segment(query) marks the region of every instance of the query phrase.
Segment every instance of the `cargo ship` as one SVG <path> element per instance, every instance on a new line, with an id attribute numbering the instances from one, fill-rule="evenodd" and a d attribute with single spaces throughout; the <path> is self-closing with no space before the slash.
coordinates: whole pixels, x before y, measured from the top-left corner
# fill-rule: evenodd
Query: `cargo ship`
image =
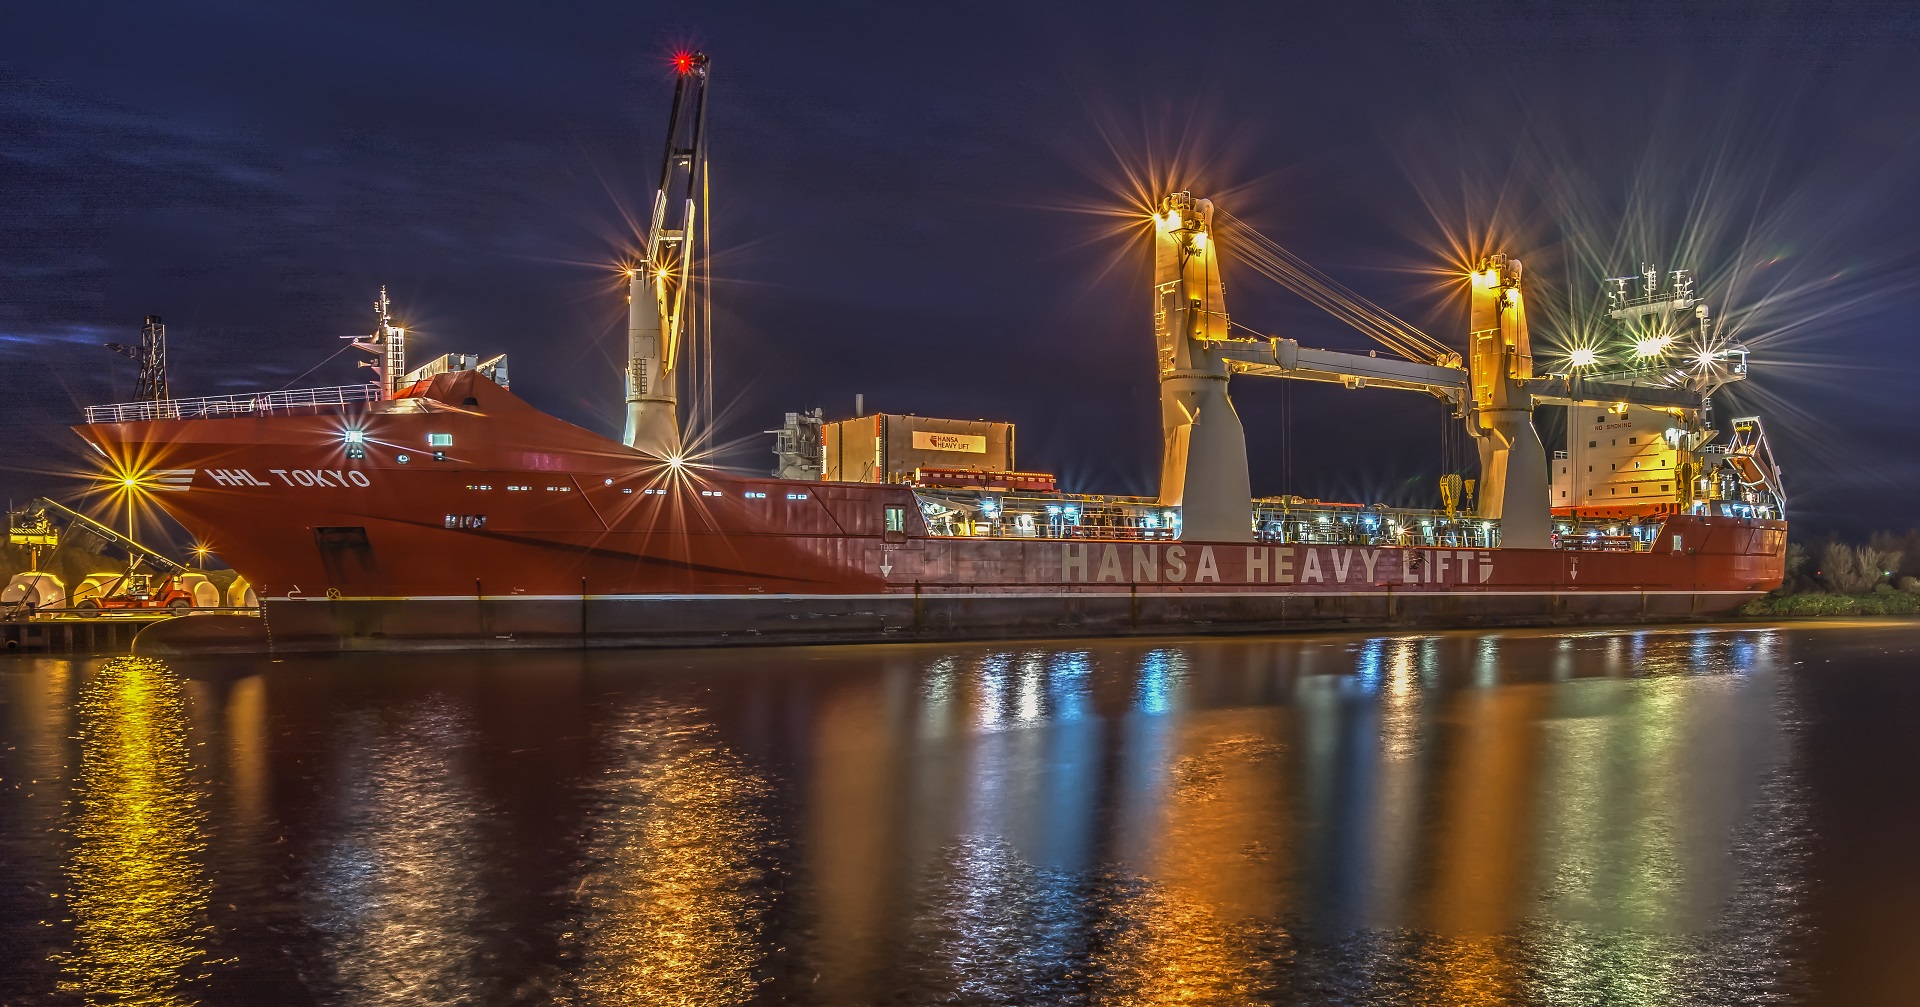
<path id="1" fill-rule="evenodd" d="M 1608 283 L 1607 312 L 1615 339 L 1536 370 L 1518 259 L 1488 254 L 1462 279 L 1470 300 L 1466 351 L 1455 351 L 1360 298 L 1188 192 L 1167 192 L 1149 212 L 1155 281 L 1141 323 L 1157 342 L 1164 446 L 1158 494 L 1144 497 L 1069 492 L 1050 475 L 1018 467 L 1012 425 L 888 414 L 789 413 L 776 438 L 777 471 L 764 476 L 711 468 L 683 442 L 677 391 L 689 332 L 700 323 L 706 57 L 683 58 L 644 254 L 628 270 L 627 426 L 619 440 L 551 417 L 512 392 L 505 357 L 451 354 L 409 370 L 405 334 L 382 293 L 373 332 L 353 344 L 371 354 L 376 381 L 348 386 L 90 406 L 77 432 L 103 456 L 110 479 L 148 497 L 248 580 L 261 603 L 258 642 L 277 651 L 673 646 L 1684 620 L 1718 616 L 1781 583 L 1786 539 L 1784 492 L 1758 417 L 1714 424 L 1711 393 L 1746 374 L 1745 349 L 1720 339 L 1686 272 L 1652 270 Z M 1478 469 L 1443 477 L 1439 509 L 1252 497 L 1244 434 L 1228 384 L 1263 376 L 1435 396 L 1448 403 L 1477 448 Z M 1289 338 L 1235 334 L 1218 276 L 1225 248 L 1269 265 L 1383 344 L 1387 354 L 1311 349 Z M 1565 406 L 1568 443 L 1550 457 L 1532 422 L 1538 405 Z"/>

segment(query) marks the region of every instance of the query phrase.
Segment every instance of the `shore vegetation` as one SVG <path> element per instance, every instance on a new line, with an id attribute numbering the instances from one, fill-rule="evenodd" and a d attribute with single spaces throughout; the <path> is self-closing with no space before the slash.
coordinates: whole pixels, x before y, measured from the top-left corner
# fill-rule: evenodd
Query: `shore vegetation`
<path id="1" fill-rule="evenodd" d="M 1742 614 L 1760 616 L 1920 616 L 1920 528 L 1905 533 L 1877 532 L 1864 543 L 1850 543 L 1833 536 L 1810 545 L 1798 542 L 1789 543 L 1786 559 L 1786 576 L 1781 588 L 1742 607 Z"/>

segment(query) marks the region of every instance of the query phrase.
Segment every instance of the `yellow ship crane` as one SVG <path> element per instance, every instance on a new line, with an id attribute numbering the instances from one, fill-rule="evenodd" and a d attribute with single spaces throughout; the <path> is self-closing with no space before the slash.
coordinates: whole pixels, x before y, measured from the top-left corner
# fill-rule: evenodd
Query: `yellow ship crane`
<path id="1" fill-rule="evenodd" d="M 1244 430 L 1226 389 L 1231 375 L 1243 374 L 1423 392 L 1451 403 L 1475 439 L 1481 471 L 1476 516 L 1501 521 L 1503 543 L 1524 548 L 1548 548 L 1552 527 L 1547 456 L 1531 418 L 1535 405 L 1603 403 L 1675 411 L 1695 428 L 1714 388 L 1745 377 L 1745 349 L 1704 340 L 1689 368 L 1674 368 L 1652 358 L 1625 372 L 1604 373 L 1591 368 L 1537 375 L 1524 303 L 1522 262 L 1505 254 L 1485 257 L 1470 276 L 1469 345 L 1465 356 L 1368 301 L 1205 200 L 1180 191 L 1164 197 L 1155 216 L 1155 334 L 1159 358 L 1164 446 L 1159 503 L 1183 508 L 1184 535 L 1212 540 L 1243 541 L 1252 535 Z M 1392 356 L 1307 348 L 1288 338 L 1236 336 L 1225 308 L 1216 222 L 1227 226 L 1242 262 L 1379 342 Z M 1689 286 L 1682 298 L 1617 300 L 1616 312 L 1632 313 L 1696 307 Z"/>
<path id="2" fill-rule="evenodd" d="M 682 434 L 678 413 L 677 379 L 683 343 L 700 321 L 691 291 L 700 244 L 696 230 L 699 200 L 703 200 L 706 182 L 705 111 L 709 58 L 703 53 L 679 53 L 673 59 L 677 77 L 660 175 L 640 260 L 629 269 L 628 364 L 626 374 L 626 423 L 622 443 L 653 456 L 672 459 L 682 454 Z"/>

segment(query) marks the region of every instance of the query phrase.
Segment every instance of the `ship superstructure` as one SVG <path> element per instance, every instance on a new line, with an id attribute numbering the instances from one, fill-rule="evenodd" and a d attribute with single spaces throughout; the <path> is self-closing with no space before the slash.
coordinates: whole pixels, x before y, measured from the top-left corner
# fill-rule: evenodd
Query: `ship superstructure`
<path id="1" fill-rule="evenodd" d="M 376 381 L 362 386 L 90 407 L 80 433 L 135 485 L 143 465 L 171 472 L 159 504 L 254 583 L 280 649 L 605 646 L 1684 618 L 1720 613 L 1779 584 L 1786 538 L 1779 478 L 1757 419 L 1739 418 L 1723 438 L 1710 421 L 1711 392 L 1745 376 L 1745 351 L 1715 340 L 1690 286 L 1666 274 L 1647 291 L 1621 292 L 1612 308 L 1634 355 L 1597 346 L 1557 367 L 1539 363 L 1526 320 L 1522 263 L 1508 255 L 1485 256 L 1465 279 L 1470 324 L 1464 353 L 1390 315 L 1191 193 L 1169 192 L 1153 210 L 1151 315 L 1164 439 L 1159 492 L 1142 498 L 1063 491 L 1052 476 L 1015 467 L 1012 425 L 875 414 L 838 421 L 792 412 L 776 435 L 777 473 L 764 478 L 706 468 L 684 440 L 678 382 L 689 331 L 705 325 L 701 292 L 706 58 L 681 60 L 664 168 L 642 254 L 631 268 L 626 428 L 620 441 L 553 419 L 509 391 L 505 359 L 453 354 L 407 372 L 404 335 L 382 292 L 375 334 L 355 343 L 377 353 Z M 1251 496 L 1244 431 L 1228 390 L 1248 375 L 1417 392 L 1441 398 L 1477 444 L 1478 471 L 1443 479 L 1441 509 Z M 1381 342 L 1385 355 L 1305 348 L 1292 338 L 1254 334 L 1228 316 L 1219 269 L 1227 249 Z M 1532 421 L 1540 404 L 1565 405 L 1571 442 L 1550 459 Z"/>

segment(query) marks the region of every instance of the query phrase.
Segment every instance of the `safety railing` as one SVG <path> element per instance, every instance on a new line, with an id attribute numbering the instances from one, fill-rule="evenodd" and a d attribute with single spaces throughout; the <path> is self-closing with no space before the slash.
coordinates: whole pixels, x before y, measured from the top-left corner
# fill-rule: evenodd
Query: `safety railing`
<path id="1" fill-rule="evenodd" d="M 380 400 L 383 396 L 378 382 L 355 385 L 297 389 L 192 398 L 158 400 L 88 406 L 85 410 L 86 423 L 112 423 L 170 419 L 201 418 L 266 414 L 288 409 L 346 405 Z"/>

